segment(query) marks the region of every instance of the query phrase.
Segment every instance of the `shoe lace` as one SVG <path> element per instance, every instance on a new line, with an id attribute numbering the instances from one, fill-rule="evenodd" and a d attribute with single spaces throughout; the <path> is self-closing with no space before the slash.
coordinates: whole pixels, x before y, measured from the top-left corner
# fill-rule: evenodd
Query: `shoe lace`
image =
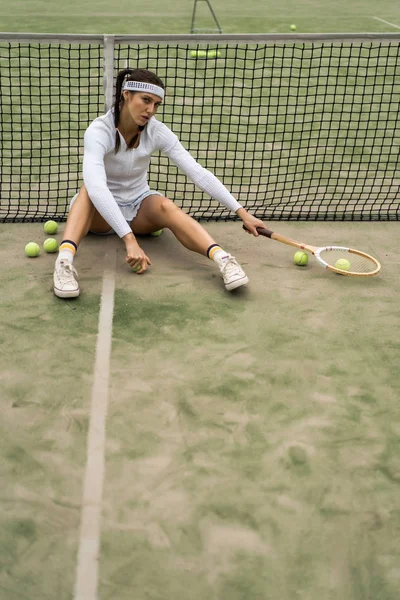
<path id="1" fill-rule="evenodd" d="M 60 269 L 60 278 L 61 278 L 66 282 L 74 282 L 78 279 L 78 275 L 76 269 L 68 262 L 60 261 L 59 265 Z"/>
<path id="2" fill-rule="evenodd" d="M 241 268 L 237 261 L 236 261 L 235 257 L 230 257 L 226 260 L 225 260 L 221 268 L 221 273 L 226 276 L 230 276 L 240 272 Z"/>

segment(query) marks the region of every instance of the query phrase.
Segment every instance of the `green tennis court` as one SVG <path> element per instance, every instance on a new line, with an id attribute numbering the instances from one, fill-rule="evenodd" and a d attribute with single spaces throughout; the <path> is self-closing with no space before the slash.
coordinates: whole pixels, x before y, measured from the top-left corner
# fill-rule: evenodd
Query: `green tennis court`
<path id="1" fill-rule="evenodd" d="M 236 223 L 210 223 L 207 228 L 239 257 L 250 277 L 249 289 L 228 296 L 208 260 L 190 255 L 169 235 L 141 240 L 155 265 L 144 277 L 128 272 L 118 239 L 86 238 L 78 260 L 83 293 L 78 302 L 63 302 L 50 294 L 53 257 L 24 258 L 20 240 L 41 238 L 41 223 L 2 227 L 3 298 L 1 319 L 2 375 L 2 562 L 0 598 L 70 598 L 74 587 L 93 370 L 104 253 L 115 251 L 115 300 L 105 452 L 104 496 L 102 501 L 99 598 L 268 598 L 397 598 L 398 585 L 399 378 L 397 360 L 399 243 L 396 223 L 346 223 L 338 230 L 337 224 L 281 224 L 286 234 L 311 240 L 323 238 L 377 252 L 384 266 L 380 276 L 362 281 L 327 273 L 311 261 L 305 269 L 292 263 L 292 250 L 271 241 L 250 239 Z"/>
<path id="2" fill-rule="evenodd" d="M 347 92 L 336 89 L 344 108 L 330 104 L 331 134 L 324 137 L 322 116 L 318 143 L 309 143 L 318 127 L 298 129 L 299 122 L 324 113 L 310 106 L 311 91 L 327 76 L 327 63 L 309 63 L 308 92 L 304 96 L 299 56 L 226 54 L 209 65 L 187 60 L 187 49 L 133 49 L 121 43 L 116 60 L 121 67 L 129 60 L 159 61 L 170 80 L 176 112 L 166 106 L 162 117 L 195 145 L 198 159 L 231 183 L 261 215 L 268 197 L 272 229 L 305 243 L 349 245 L 374 255 L 383 265 L 378 276 L 358 279 L 324 272 L 311 257 L 306 268 L 293 265 L 294 248 L 244 234 L 239 222 L 225 222 L 213 203 L 190 189 L 164 162 L 155 160 L 159 181 L 200 216 L 223 219 L 204 223 L 209 232 L 241 262 L 251 282 L 247 288 L 228 295 L 212 262 L 183 249 L 169 232 L 139 240 L 154 265 L 143 277 L 133 274 L 124 263 L 123 244 L 116 238 L 86 237 L 75 259 L 83 294 L 77 300 L 63 301 L 52 295 L 53 254 L 25 258 L 24 244 L 46 239 L 41 222 L 0 223 L 0 256 L 3 288 L 0 309 L 1 405 L 0 600 L 340 600 L 396 600 L 399 588 L 400 379 L 398 373 L 399 326 L 398 143 L 398 53 L 384 48 L 354 63 L 358 45 L 328 54 L 331 61 L 349 57 L 348 80 L 359 70 L 366 75 L 364 92 L 357 77 L 350 82 L 352 102 L 366 108 L 346 113 Z M 65 224 L 61 219 L 71 189 L 79 184 L 80 126 L 103 110 L 101 53 L 83 44 L 70 55 L 49 51 L 45 69 L 34 44 L 1 55 L 2 100 L 0 218 L 11 218 L 17 205 L 20 221 L 53 217 L 61 222 L 56 238 L 61 241 Z M 77 3 L 16 2 L 11 6 L 0 0 L 1 30 L 13 32 L 188 34 L 193 3 L 155 3 L 138 11 L 124 0 L 115 9 L 104 1 Z M 399 33 L 400 13 L 396 3 L 333 3 L 265 5 L 258 0 L 243 4 L 211 2 L 225 33 L 287 33 L 294 22 L 298 33 L 362 32 Z M 266 64 L 289 94 L 244 96 L 243 104 L 228 106 L 218 92 L 224 80 L 244 84 L 250 62 L 257 80 Z M 245 139 L 234 142 L 241 112 L 259 103 L 259 113 L 248 120 Z M 273 192 L 258 178 L 267 160 Z M 319 184 L 309 180 L 306 200 L 302 188 L 310 164 Z M 59 71 L 59 86 L 43 91 L 35 76 L 50 84 Z M 213 25 L 205 5 L 198 26 Z M 348 156 L 339 166 L 330 157 L 334 140 L 335 156 Z M 21 129 L 9 127 L 15 114 L 21 114 Z M 207 125 L 206 145 L 198 134 L 201 122 Z M 50 145 L 51 122 L 61 126 Z M 26 80 L 33 95 L 43 103 L 29 102 Z M 253 145 L 251 165 L 242 155 Z M 32 125 L 29 145 L 22 132 Z M 296 168 L 304 162 L 301 186 Z M 90 81 L 96 91 L 86 102 Z M 206 102 L 196 94 L 201 82 Z M 369 88 L 374 68 L 375 95 Z M 258 146 L 257 131 L 268 143 Z M 346 122 L 356 133 L 345 136 Z M 210 117 L 216 107 L 219 127 Z M 337 82 L 346 75 L 339 64 Z M 270 144 L 272 133 L 282 140 Z M 217 135 L 224 142 L 217 152 Z"/>

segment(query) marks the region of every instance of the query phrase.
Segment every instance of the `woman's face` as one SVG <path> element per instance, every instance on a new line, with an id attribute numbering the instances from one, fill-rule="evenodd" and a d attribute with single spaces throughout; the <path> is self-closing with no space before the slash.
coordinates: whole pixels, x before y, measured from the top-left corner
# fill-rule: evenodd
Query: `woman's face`
<path id="1" fill-rule="evenodd" d="M 146 92 L 138 92 L 132 93 L 128 91 L 124 91 L 124 96 L 125 100 L 124 104 L 129 115 L 137 126 L 144 126 L 156 113 L 161 104 L 161 100 L 159 96 Z"/>

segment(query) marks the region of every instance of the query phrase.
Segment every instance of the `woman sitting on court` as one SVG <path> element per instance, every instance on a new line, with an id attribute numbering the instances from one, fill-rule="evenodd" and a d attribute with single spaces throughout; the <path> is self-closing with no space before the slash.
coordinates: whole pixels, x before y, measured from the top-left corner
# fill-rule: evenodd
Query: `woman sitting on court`
<path id="1" fill-rule="evenodd" d="M 153 118 L 164 97 L 165 89 L 163 82 L 151 71 L 140 69 L 125 69 L 118 74 L 116 84 L 116 97 L 113 109 L 93 121 L 85 132 L 84 143 L 83 175 L 84 183 L 72 201 L 54 272 L 54 293 L 62 299 L 79 296 L 78 276 L 72 262 L 81 239 L 89 232 L 100 234 L 115 233 L 124 241 L 126 249 L 126 262 L 139 273 L 143 273 L 152 262 L 135 239 L 135 234 L 147 234 L 166 228 L 170 229 L 179 241 L 188 249 L 209 257 L 219 267 L 226 289 L 231 290 L 248 283 L 248 278 L 233 256 L 223 250 L 200 224 L 178 207 L 175 203 L 158 192 L 149 188 L 147 174 L 152 152 L 161 151 L 202 190 L 238 215 L 251 233 L 257 237 L 256 226 L 263 226 L 262 222 L 247 212 L 212 173 L 202 167 L 181 144 L 176 135 L 163 123 Z"/>

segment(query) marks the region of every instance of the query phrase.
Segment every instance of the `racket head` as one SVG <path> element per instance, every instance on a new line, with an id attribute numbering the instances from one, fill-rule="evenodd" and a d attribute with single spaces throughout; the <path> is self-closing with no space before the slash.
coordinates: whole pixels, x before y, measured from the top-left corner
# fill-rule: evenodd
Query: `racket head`
<path id="1" fill-rule="evenodd" d="M 381 266 L 378 260 L 366 253 L 355 249 L 338 246 L 328 246 L 316 248 L 313 253 L 317 261 L 326 269 L 339 274 L 348 276 L 363 277 L 374 276 L 381 270 Z M 342 260 L 347 262 L 337 264 L 336 263 Z"/>

